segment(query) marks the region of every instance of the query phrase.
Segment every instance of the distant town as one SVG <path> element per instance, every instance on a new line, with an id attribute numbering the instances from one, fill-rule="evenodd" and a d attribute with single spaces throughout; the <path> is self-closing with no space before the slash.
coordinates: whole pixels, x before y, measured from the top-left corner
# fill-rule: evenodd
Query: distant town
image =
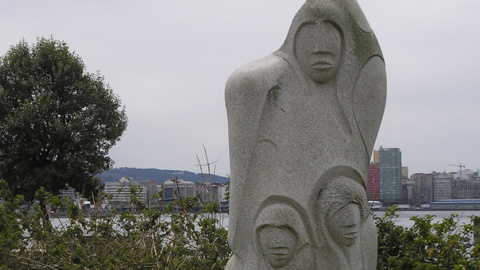
<path id="1" fill-rule="evenodd" d="M 396 204 L 400 210 L 480 210 L 480 183 L 479 170 L 473 171 L 460 164 L 456 164 L 458 171 L 448 172 L 414 173 L 409 175 L 408 167 L 402 167 L 402 157 L 400 148 L 381 148 L 373 152 L 373 160 L 369 166 L 366 187 L 367 198 L 373 210 L 381 210 Z M 108 199 L 103 202 L 102 208 L 117 208 L 128 204 L 132 198 L 131 190 L 135 187 L 137 199 L 146 204 L 172 201 L 177 198 L 198 197 L 202 203 L 219 202 L 223 207 L 228 208 L 227 185 L 228 178 L 220 176 L 197 174 L 185 171 L 127 168 L 119 168 L 102 174 L 104 189 Z M 74 198 L 83 204 L 83 208 L 89 208 L 88 202 L 79 198 L 72 188 L 62 192 L 63 196 Z"/>
<path id="2" fill-rule="evenodd" d="M 131 206 L 132 199 L 133 197 L 144 205 L 149 206 L 171 202 L 177 198 L 198 197 L 200 204 L 215 202 L 220 203 L 223 212 L 228 206 L 228 202 L 226 196 L 228 178 L 209 174 L 197 174 L 185 171 L 128 168 L 118 168 L 104 174 L 109 181 L 103 181 L 105 197 L 99 206 L 103 209 L 123 209 L 128 210 Z M 87 211 L 95 207 L 90 202 L 83 198 L 72 188 L 68 188 L 61 192 L 61 196 L 69 198 L 76 202 L 78 206 Z M 121 177 L 116 181 L 112 180 L 112 176 Z M 181 179 L 188 176 L 189 180 Z M 151 178 L 147 181 L 143 178 Z"/>
<path id="3" fill-rule="evenodd" d="M 458 166 L 458 171 L 454 172 L 445 172 L 415 173 L 409 176 L 408 167 L 402 167 L 401 150 L 398 148 L 381 148 L 374 151 L 373 160 L 369 167 L 367 181 L 367 197 L 373 207 L 382 208 L 393 205 L 398 205 L 402 208 L 411 209 L 456 210 L 473 210 L 480 209 L 480 179 L 478 170 L 475 172 L 465 168 L 462 164 L 455 164 L 451 166 Z"/>

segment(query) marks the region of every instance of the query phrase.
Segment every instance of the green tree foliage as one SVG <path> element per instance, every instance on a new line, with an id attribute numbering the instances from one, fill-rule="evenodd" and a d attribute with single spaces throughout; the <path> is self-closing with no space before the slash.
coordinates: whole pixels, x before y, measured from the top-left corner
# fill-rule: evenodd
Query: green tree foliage
<path id="1" fill-rule="evenodd" d="M 52 39 L 40 38 L 31 47 L 24 41 L 12 46 L 6 54 L 0 58 L 0 176 L 7 181 L 14 195 L 22 193 L 27 201 L 32 200 L 37 189 L 43 187 L 48 191 L 55 193 L 64 188 L 67 184 L 88 195 L 100 183 L 92 177 L 101 171 L 111 168 L 112 162 L 108 155 L 109 150 L 119 139 L 126 128 L 127 118 L 119 98 L 112 93 L 112 89 L 105 83 L 101 75 L 86 72 L 84 63 L 79 56 L 69 50 L 66 43 Z"/>
<path id="2" fill-rule="evenodd" d="M 376 218 L 376 222 L 379 234 L 379 244 L 377 269 L 414 270 L 480 270 L 480 241 L 474 241 L 474 236 L 479 234 L 479 227 L 474 224 L 479 224 L 480 218 L 472 215 L 470 224 L 460 225 L 458 215 L 453 215 L 440 221 L 434 222 L 434 215 L 428 215 L 424 217 L 411 217 L 415 224 L 410 228 L 394 225 L 394 219 L 399 216 L 395 213 L 396 208 L 392 208 L 381 218 Z"/>

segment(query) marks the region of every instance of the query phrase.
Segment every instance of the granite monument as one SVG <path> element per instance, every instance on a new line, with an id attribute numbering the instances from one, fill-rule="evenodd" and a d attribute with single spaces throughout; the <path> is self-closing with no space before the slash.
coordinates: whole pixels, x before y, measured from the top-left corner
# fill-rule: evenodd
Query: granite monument
<path id="1" fill-rule="evenodd" d="M 231 169 L 229 243 L 234 252 L 225 269 L 309 269 L 372 270 L 376 268 L 377 241 L 376 228 L 368 208 L 365 189 L 368 166 L 384 110 L 386 98 L 386 77 L 384 60 L 376 38 L 356 0 L 308 0 L 300 9 L 294 18 L 284 44 L 272 54 L 241 67 L 231 75 L 227 82 L 225 93 L 229 130 Z"/>

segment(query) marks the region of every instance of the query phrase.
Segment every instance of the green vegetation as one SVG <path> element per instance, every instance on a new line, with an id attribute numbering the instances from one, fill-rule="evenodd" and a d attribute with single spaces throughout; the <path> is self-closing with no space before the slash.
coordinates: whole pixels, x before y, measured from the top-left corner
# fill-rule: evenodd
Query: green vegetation
<path id="1" fill-rule="evenodd" d="M 203 212 L 193 213 L 189 210 L 200 203 L 197 198 L 178 199 L 172 203 L 149 209 L 139 201 L 133 188 L 131 204 L 132 208 L 142 210 L 105 214 L 99 206 L 92 215 L 86 216 L 72 203 L 41 189 L 35 193 L 37 198 L 43 198 L 49 207 L 50 221 L 59 213 L 66 213 L 69 219 L 53 228 L 51 222 L 45 222 L 44 214 L 37 204 L 33 205 L 36 211 L 28 212 L 22 195 L 13 196 L 9 190 L 5 181 L 1 181 L 0 197 L 5 200 L 0 206 L 0 269 L 223 269 L 231 254 L 227 241 L 227 230 L 221 226 L 221 221 L 216 213 L 219 207 L 216 203 L 205 206 Z M 434 216 L 413 217 L 414 224 L 410 229 L 394 225 L 395 209 L 391 209 L 381 218 L 375 218 L 379 233 L 378 269 L 436 269 L 473 270 L 480 269 L 480 241 L 474 242 L 472 236 L 480 230 L 473 224 L 479 221 L 479 217 L 472 217 L 470 224 L 458 225 L 458 216 L 453 215 L 438 222 L 433 221 Z M 97 202 L 108 199 L 99 194 Z"/>
<path id="2" fill-rule="evenodd" d="M 133 188 L 131 204 L 143 210 L 104 215 L 99 207 L 91 216 L 84 216 L 75 205 L 41 189 L 36 194 L 37 198 L 43 198 L 50 209 L 48 213 L 50 221 L 60 212 L 68 214 L 69 220 L 52 229 L 52 222 L 45 222 L 44 213 L 35 205 L 37 211 L 29 213 L 24 206 L 24 199 L 22 195 L 13 196 L 6 187 L 6 182 L 2 181 L 1 197 L 7 201 L 0 205 L 0 269 L 223 269 L 230 255 L 230 250 L 227 243 L 227 231 L 222 227 L 216 212 L 218 205 L 212 204 L 205 206 L 203 212 L 191 213 L 189 209 L 199 204 L 198 198 L 179 199 L 172 203 L 148 210 L 138 199 Z M 100 195 L 97 202 L 101 202 L 105 198 Z"/>
<path id="3" fill-rule="evenodd" d="M 480 227 L 474 224 L 480 224 L 480 217 L 472 215 L 470 224 L 459 225 L 459 219 L 458 215 L 454 215 L 437 222 L 433 222 L 435 215 L 428 215 L 425 217 L 411 217 L 415 224 L 409 228 L 395 225 L 393 219 L 397 217 L 395 208 L 391 208 L 382 218 L 375 218 L 379 236 L 378 262 L 377 269 L 397 269 L 408 270 L 412 269 L 425 270 L 444 270 L 448 269 L 463 270 L 476 270 L 480 269 L 480 241 L 474 241 L 474 235 L 479 235 L 480 231 Z"/>
<path id="4" fill-rule="evenodd" d="M 39 38 L 31 47 L 24 41 L 10 48 L 8 52 L 0 58 L 0 177 L 8 182 L 14 195 L 21 194 L 29 201 L 33 199 L 36 191 L 41 187 L 55 194 L 68 185 L 81 192 L 86 196 L 90 196 L 101 183 L 92 176 L 111 167 L 112 162 L 107 155 L 109 150 L 119 139 L 126 128 L 127 118 L 119 99 L 112 93 L 112 89 L 104 82 L 100 74 L 87 73 L 83 62 L 79 56 L 69 51 L 69 47 L 63 42 L 52 39 Z"/>

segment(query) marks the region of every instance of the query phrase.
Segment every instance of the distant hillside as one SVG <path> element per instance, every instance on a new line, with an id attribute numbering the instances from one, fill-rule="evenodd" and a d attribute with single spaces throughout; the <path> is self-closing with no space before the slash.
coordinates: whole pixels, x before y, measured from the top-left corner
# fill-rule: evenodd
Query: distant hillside
<path id="1" fill-rule="evenodd" d="M 187 171 L 171 170 L 150 169 L 130 168 L 116 168 L 109 171 L 105 171 L 100 175 L 97 176 L 102 179 L 102 182 L 108 182 L 117 181 L 123 177 L 129 177 L 136 180 L 153 180 L 161 184 L 167 180 L 176 178 L 190 181 L 201 182 L 205 181 L 207 182 L 222 183 L 226 183 L 229 179 L 226 177 L 214 175 L 206 176 L 202 177 L 201 174 Z"/>

